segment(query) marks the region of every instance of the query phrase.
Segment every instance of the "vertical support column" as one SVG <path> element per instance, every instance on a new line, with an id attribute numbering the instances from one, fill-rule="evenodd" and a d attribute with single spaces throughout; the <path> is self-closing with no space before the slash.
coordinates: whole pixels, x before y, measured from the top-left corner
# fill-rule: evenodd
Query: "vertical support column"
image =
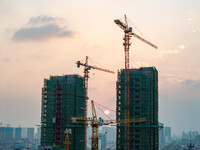
<path id="1" fill-rule="evenodd" d="M 87 117 L 87 112 L 88 98 L 88 80 L 89 76 L 88 63 L 88 56 L 86 56 L 86 59 L 84 73 L 84 81 L 85 91 L 84 89 L 85 95 L 84 93 L 85 96 L 85 100 L 84 98 L 85 102 L 85 117 Z M 85 150 L 87 150 L 87 127 L 85 127 L 85 143 L 84 141 L 85 145 Z"/>
<path id="2" fill-rule="evenodd" d="M 98 150 L 98 122 L 95 108 L 93 100 L 91 101 L 92 109 L 92 116 L 94 120 L 93 122 L 92 120 L 92 139 L 91 137 L 92 140 L 91 145 L 91 149 L 94 150 Z"/>
<path id="3" fill-rule="evenodd" d="M 86 59 L 84 73 L 84 80 L 85 92 L 84 90 L 85 94 L 85 117 L 87 117 L 87 110 L 88 96 L 88 80 L 89 76 L 88 63 L 88 56 L 86 56 Z"/>
<path id="4" fill-rule="evenodd" d="M 124 40 L 124 44 L 123 42 L 125 53 L 125 150 L 129 150 L 129 52 L 130 40 L 130 36 L 128 31 L 125 31 Z"/>

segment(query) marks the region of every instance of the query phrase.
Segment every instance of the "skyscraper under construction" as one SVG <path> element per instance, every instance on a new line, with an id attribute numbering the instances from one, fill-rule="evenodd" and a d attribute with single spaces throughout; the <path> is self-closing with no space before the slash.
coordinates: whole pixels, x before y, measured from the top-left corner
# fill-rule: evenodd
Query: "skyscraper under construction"
<path id="1" fill-rule="evenodd" d="M 85 145 L 85 125 L 74 125 L 71 121 L 71 117 L 80 116 L 78 115 L 85 116 L 85 112 L 84 105 L 85 107 L 84 84 L 84 78 L 78 75 L 66 75 L 64 76 L 50 76 L 50 78 L 44 80 L 44 86 L 42 89 L 42 101 L 41 122 L 42 126 L 41 127 L 41 146 L 57 146 L 64 149 L 64 145 L 65 137 L 64 132 L 66 128 L 71 129 L 72 133 L 70 139 L 70 149 L 77 150 L 84 149 Z"/>
<path id="2" fill-rule="evenodd" d="M 117 89 L 117 110 L 116 112 L 117 120 L 125 120 L 125 110 L 128 106 L 129 112 L 129 119 L 142 118 L 146 118 L 146 122 L 134 123 L 129 123 L 129 139 L 127 139 L 129 142 L 129 150 L 158 150 L 158 73 L 155 67 L 143 67 L 138 69 L 129 69 L 129 82 L 125 83 L 125 71 L 124 69 L 118 72 Z M 121 124 L 117 126 L 117 139 L 116 146 L 117 150 L 123 150 L 125 146 L 125 133 L 125 124 Z M 125 84 L 130 84 L 129 85 L 129 105 L 125 106 Z"/>

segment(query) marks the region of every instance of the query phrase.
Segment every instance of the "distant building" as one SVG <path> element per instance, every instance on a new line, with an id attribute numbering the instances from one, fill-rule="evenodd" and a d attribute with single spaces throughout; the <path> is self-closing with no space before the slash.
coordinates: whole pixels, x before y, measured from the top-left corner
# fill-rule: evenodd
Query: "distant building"
<path id="1" fill-rule="evenodd" d="M 21 127 L 17 127 L 16 129 L 15 127 L 15 140 L 17 140 L 17 141 L 21 139 L 22 129 Z"/>
<path id="2" fill-rule="evenodd" d="M 39 126 L 37 129 L 36 137 L 34 138 L 39 139 L 40 139 L 41 135 L 41 128 Z"/>
<path id="3" fill-rule="evenodd" d="M 41 146 L 50 146 L 55 145 L 64 148 L 64 144 L 65 138 L 64 132 L 66 128 L 71 129 L 72 132 L 71 137 L 71 145 L 70 150 L 81 150 L 85 148 L 85 131 L 86 125 L 73 125 L 70 117 L 76 117 L 81 115 L 81 116 L 85 117 L 85 111 L 84 107 L 85 105 L 84 82 L 84 78 L 78 75 L 66 75 L 64 76 L 51 76 L 50 79 L 44 79 L 44 86 L 42 89 L 42 99 L 41 124 L 42 122 L 41 131 Z"/>
<path id="4" fill-rule="evenodd" d="M 0 127 L 0 140 L 4 140 L 9 141 L 13 140 L 14 130 L 12 127 Z"/>
<path id="5" fill-rule="evenodd" d="M 188 137 L 187 132 L 186 134 L 183 130 L 182 135 L 182 137 L 180 137 L 184 140 L 189 138 Z"/>
<path id="6" fill-rule="evenodd" d="M 196 131 L 189 131 L 189 139 L 191 140 L 195 140 L 195 138 L 198 134 L 198 132 Z"/>
<path id="7" fill-rule="evenodd" d="M 162 148 L 165 146 L 165 137 L 164 130 L 163 126 L 164 128 L 164 124 L 159 122 L 160 129 L 159 132 L 159 147 Z"/>
<path id="8" fill-rule="evenodd" d="M 91 149 L 91 140 L 92 130 L 91 126 L 87 126 L 87 149 Z"/>
<path id="9" fill-rule="evenodd" d="M 109 142 L 116 141 L 116 128 L 115 127 L 107 126 L 103 126 L 99 132 L 102 133 L 108 133 L 106 134 L 107 138 L 107 139 Z"/>
<path id="10" fill-rule="evenodd" d="M 99 138 L 101 139 L 99 139 L 101 142 L 101 147 L 100 145 L 101 149 L 102 150 L 107 150 L 107 132 L 103 133 L 99 133 Z"/>
<path id="11" fill-rule="evenodd" d="M 1 141 L 5 139 L 5 127 L 0 127 L 0 141 Z"/>
<path id="12" fill-rule="evenodd" d="M 171 128 L 170 127 L 166 127 L 164 128 L 165 132 L 165 143 L 166 145 L 171 143 Z"/>
<path id="13" fill-rule="evenodd" d="M 125 120 L 125 113 L 128 108 L 129 110 L 129 119 L 140 118 L 146 118 L 147 122 L 139 123 L 129 123 L 129 138 L 125 140 L 125 128 L 124 124 L 118 125 L 117 128 L 117 139 L 116 150 L 124 150 L 125 145 L 125 141 L 129 141 L 129 150 L 158 150 L 158 73 L 155 67 L 143 67 L 138 69 L 129 69 L 129 83 L 125 83 L 125 71 L 124 69 L 118 72 L 117 87 L 117 108 L 116 112 L 117 120 Z M 125 104 L 125 84 L 129 84 L 129 104 Z"/>
<path id="14" fill-rule="evenodd" d="M 183 130 L 182 134 L 182 138 L 181 136 L 182 140 L 195 140 L 195 137 L 200 134 L 199 133 L 198 131 L 194 131 L 184 132 Z"/>
<path id="15" fill-rule="evenodd" d="M 27 128 L 27 137 L 29 141 L 32 141 L 34 138 L 34 128 Z"/>
<path id="16" fill-rule="evenodd" d="M 200 135 L 197 135 L 195 138 L 195 143 L 199 145 L 200 145 Z"/>
<path id="17" fill-rule="evenodd" d="M 5 140 L 7 140 L 9 141 L 13 139 L 14 131 L 15 130 L 11 127 L 7 127 L 6 126 L 5 131 L 6 129 Z"/>
<path id="18" fill-rule="evenodd" d="M 27 128 L 21 128 L 21 138 L 26 139 L 27 137 Z"/>

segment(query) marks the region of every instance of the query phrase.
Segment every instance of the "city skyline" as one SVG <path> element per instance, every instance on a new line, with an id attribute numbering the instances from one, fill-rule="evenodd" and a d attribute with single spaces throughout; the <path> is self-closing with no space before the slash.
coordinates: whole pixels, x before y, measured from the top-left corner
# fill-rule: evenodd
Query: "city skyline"
<path id="1" fill-rule="evenodd" d="M 114 24 L 114 19 L 122 18 L 125 13 L 139 30 L 139 31 L 133 27 L 134 31 L 139 34 L 142 32 L 143 36 L 158 46 L 158 50 L 155 50 L 136 39 L 132 38 L 132 44 L 130 50 L 130 67 L 133 68 L 154 66 L 158 69 L 159 91 L 159 121 L 172 128 L 172 132 L 181 135 L 182 131 L 199 130 L 200 121 L 198 117 L 200 104 L 199 97 L 200 84 L 199 55 L 200 15 L 199 7 L 200 3 L 198 0 L 190 1 L 185 0 L 181 1 L 166 0 L 160 1 L 153 0 L 149 1 L 144 0 L 140 1 L 102 1 L 66 1 L 62 0 L 58 2 L 52 0 L 36 1 L 29 1 L 23 0 L 16 2 L 9 0 L 0 0 L 0 19 L 1 23 L 0 30 L 0 42 L 1 46 L 0 53 L 0 93 L 1 97 L 0 116 L 2 123 L 8 123 L 14 126 L 34 126 L 40 124 L 41 104 L 41 95 L 44 78 L 49 78 L 50 75 L 76 74 L 83 75 L 83 68 L 76 68 L 76 61 L 84 59 L 86 55 L 95 60 L 88 63 L 96 62 L 117 73 L 117 69 L 124 68 L 124 63 L 123 32 Z M 117 78 L 117 74 L 113 75 L 93 70 L 90 72 L 89 85 L 89 95 L 90 99 L 110 108 L 115 110 L 116 106 L 116 91 L 115 87 Z M 111 117 L 114 118 L 115 114 L 110 113 Z"/>

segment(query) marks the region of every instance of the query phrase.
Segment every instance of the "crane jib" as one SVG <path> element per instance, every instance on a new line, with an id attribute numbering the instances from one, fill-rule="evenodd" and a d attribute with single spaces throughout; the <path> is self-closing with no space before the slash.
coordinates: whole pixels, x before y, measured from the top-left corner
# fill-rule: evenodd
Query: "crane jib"
<path id="1" fill-rule="evenodd" d="M 141 37 L 135 33 L 132 32 L 129 34 L 137 38 L 147 44 L 157 49 L 158 47 L 150 42 Z"/>
<path id="2" fill-rule="evenodd" d="M 111 73 L 115 74 L 115 72 L 107 69 L 101 68 L 96 66 L 88 65 L 85 64 L 80 62 L 81 61 L 77 61 L 76 63 L 78 68 L 81 66 L 87 66 L 88 70 L 94 69 L 102 71 Z"/>

